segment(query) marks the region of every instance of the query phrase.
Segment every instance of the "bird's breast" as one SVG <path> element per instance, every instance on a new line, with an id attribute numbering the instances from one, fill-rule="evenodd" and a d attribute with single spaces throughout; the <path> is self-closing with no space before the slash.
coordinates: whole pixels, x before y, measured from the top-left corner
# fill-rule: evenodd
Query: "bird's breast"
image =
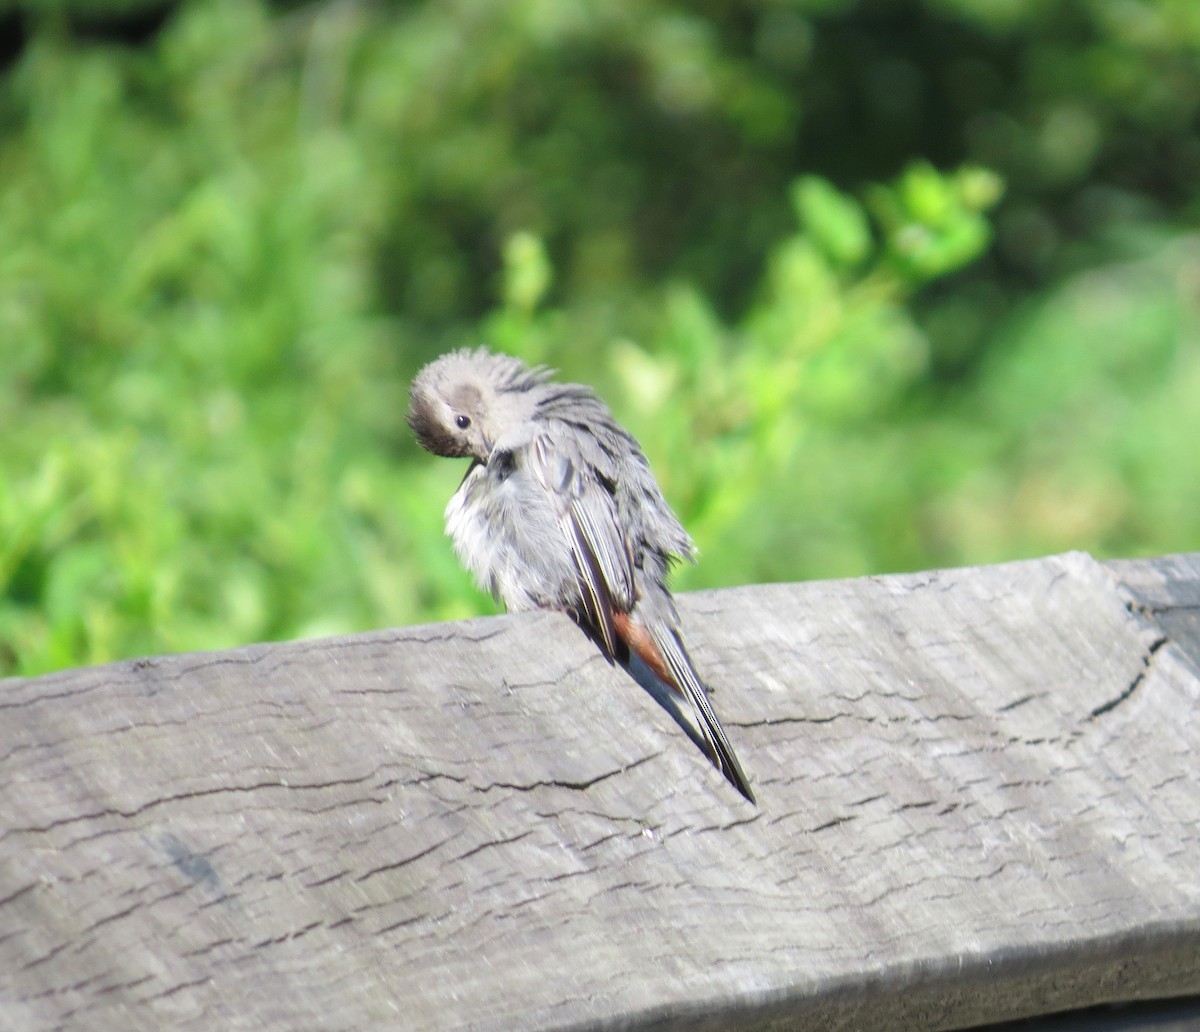
<path id="1" fill-rule="evenodd" d="M 510 464 L 476 465 L 465 478 L 445 509 L 446 530 L 460 559 L 481 586 L 514 612 L 538 608 L 565 608 L 573 604 L 576 588 L 573 561 L 549 499 L 526 471 Z"/>

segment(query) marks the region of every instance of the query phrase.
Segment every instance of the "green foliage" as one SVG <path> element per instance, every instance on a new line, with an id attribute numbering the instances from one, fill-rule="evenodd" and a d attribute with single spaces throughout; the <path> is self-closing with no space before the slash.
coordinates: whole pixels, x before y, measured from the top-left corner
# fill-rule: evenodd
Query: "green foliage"
<path id="1" fill-rule="evenodd" d="M 697 8 L 689 4 L 282 4 L 197 0 L 146 28 L 147 4 L 26 4 L 27 37 L 0 90 L 0 672 L 28 673 L 126 656 L 340 632 L 490 611 L 443 541 L 441 512 L 463 469 L 418 452 L 403 422 L 408 378 L 437 352 L 482 340 L 595 385 L 642 440 L 667 493 L 704 552 L 700 566 L 680 571 L 679 587 L 842 575 L 1087 548 L 1116 556 L 1194 547 L 1199 504 L 1197 238 L 1190 233 L 1200 155 L 1184 129 L 1194 123 L 1200 30 L 1188 4 L 1085 3 L 1068 16 L 1038 5 L 946 0 L 864 14 L 847 0 Z"/>

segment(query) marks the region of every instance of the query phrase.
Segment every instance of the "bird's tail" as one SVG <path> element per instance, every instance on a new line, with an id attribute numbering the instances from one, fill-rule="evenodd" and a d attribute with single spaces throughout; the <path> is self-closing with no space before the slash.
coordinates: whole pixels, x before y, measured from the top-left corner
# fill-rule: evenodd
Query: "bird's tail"
<path id="1" fill-rule="evenodd" d="M 756 799 L 725 732 L 711 705 L 706 689 L 695 670 L 678 633 L 669 627 L 646 628 L 623 614 L 618 631 L 626 642 L 658 677 L 685 696 L 690 704 L 708 749 L 709 756 L 714 765 L 747 800 L 756 804 Z"/>

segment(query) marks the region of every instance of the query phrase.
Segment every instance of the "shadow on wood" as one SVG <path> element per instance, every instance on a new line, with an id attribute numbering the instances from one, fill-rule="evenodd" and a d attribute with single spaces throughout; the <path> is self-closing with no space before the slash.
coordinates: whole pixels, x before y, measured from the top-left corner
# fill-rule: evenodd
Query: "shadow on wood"
<path id="1" fill-rule="evenodd" d="M 0 1026 L 24 1029 L 466 1029 L 633 1028 L 946 1029 L 1121 1000 L 1200 992 L 1200 802 L 1195 763 L 1200 750 L 1200 555 L 1104 564 L 1072 554 L 994 567 L 699 593 L 679 598 L 692 653 L 759 796 L 759 808 L 745 804 L 654 701 L 558 614 L 528 614 L 322 640 L 141 660 L 0 685 Z"/>

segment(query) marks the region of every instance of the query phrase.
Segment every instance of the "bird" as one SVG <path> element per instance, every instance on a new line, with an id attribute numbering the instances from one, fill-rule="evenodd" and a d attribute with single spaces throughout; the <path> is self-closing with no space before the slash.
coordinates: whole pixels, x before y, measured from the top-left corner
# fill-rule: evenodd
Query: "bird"
<path id="1" fill-rule="evenodd" d="M 421 446 L 436 456 L 471 459 L 462 482 L 445 508 L 446 529 L 457 555 L 479 584 L 512 612 L 546 609 L 566 612 L 611 660 L 627 668 L 636 655 L 655 676 L 689 702 L 710 761 L 745 799 L 756 805 L 755 796 L 684 644 L 680 619 L 666 579 L 678 560 L 696 561 L 696 546 L 665 499 L 640 444 L 589 386 L 553 381 L 553 371 L 483 347 L 450 351 L 420 369 L 411 385 L 407 422 Z"/>

